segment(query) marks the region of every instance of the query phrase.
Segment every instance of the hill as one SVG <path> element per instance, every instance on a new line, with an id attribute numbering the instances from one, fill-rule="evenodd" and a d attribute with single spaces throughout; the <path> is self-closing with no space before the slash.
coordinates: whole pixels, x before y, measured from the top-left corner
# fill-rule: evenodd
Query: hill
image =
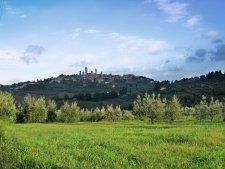
<path id="1" fill-rule="evenodd" d="M 203 75 L 199 77 L 186 78 L 172 82 L 168 81 L 164 81 L 160 82 L 143 76 L 136 76 L 132 74 L 122 75 L 102 74 L 84 72 L 79 74 L 69 75 L 63 75 L 42 80 L 22 82 L 10 85 L 1 85 L 0 90 L 11 92 L 19 103 L 20 103 L 25 95 L 30 94 L 37 97 L 42 96 L 56 100 L 57 104 L 61 105 L 63 101 L 77 101 L 81 107 L 88 108 L 93 108 L 97 106 L 103 106 L 107 104 L 121 105 L 122 108 L 128 109 L 132 109 L 132 104 L 137 95 L 141 95 L 146 92 L 151 93 L 159 93 L 164 97 L 169 99 L 175 94 L 177 95 L 184 106 L 190 106 L 198 103 L 202 95 L 208 96 L 208 100 L 212 96 L 220 100 L 222 100 L 225 96 L 225 74 L 220 71 L 211 72 L 206 75 Z"/>

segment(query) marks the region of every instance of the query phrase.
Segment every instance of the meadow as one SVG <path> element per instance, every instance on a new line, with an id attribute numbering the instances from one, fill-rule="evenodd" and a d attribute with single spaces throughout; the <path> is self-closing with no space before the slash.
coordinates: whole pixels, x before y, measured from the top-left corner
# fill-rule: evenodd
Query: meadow
<path id="1" fill-rule="evenodd" d="M 117 169 L 122 168 L 204 168 L 220 169 L 225 168 L 225 124 L 222 122 L 206 122 L 200 123 L 190 122 L 158 123 L 153 125 L 148 122 L 131 121 L 129 122 L 100 122 L 96 123 L 84 122 L 79 122 L 71 124 L 51 123 L 53 124 L 12 124 L 7 127 L 5 135 L 11 142 L 13 153 L 17 162 L 16 167 L 19 168 L 69 168 L 113 168 Z"/>

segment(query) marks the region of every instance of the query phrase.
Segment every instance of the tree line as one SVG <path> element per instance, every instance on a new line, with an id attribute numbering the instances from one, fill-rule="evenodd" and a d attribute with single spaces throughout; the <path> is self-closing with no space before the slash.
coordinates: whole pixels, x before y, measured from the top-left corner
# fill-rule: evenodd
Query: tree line
<path id="1" fill-rule="evenodd" d="M 147 92 L 143 97 L 138 96 L 134 104 L 133 112 L 137 117 L 142 118 L 148 117 L 153 124 L 155 120 L 158 120 L 172 122 L 180 118 L 181 116 L 192 117 L 197 118 L 195 119 L 199 121 L 208 120 L 212 121 L 214 120 L 221 121 L 221 120 L 225 121 L 225 106 L 224 102 L 220 102 L 219 100 L 215 100 L 212 96 L 210 102 L 207 102 L 206 97 L 203 95 L 200 102 L 193 107 L 182 107 L 176 95 L 175 94 L 169 102 L 166 98 L 162 98 L 161 99 L 160 94 L 156 96 L 154 93 L 150 96 Z"/>
<path id="2" fill-rule="evenodd" d="M 53 100 L 47 100 L 43 97 L 36 98 L 29 95 L 25 96 L 22 103 L 16 106 L 15 100 L 11 93 L 5 92 L 0 92 L 0 119 L 4 119 L 20 123 L 32 123 L 55 122 L 62 122 L 71 123 L 81 121 L 92 121 L 90 122 L 107 121 L 138 120 L 142 120 L 149 119 L 152 124 L 156 121 L 163 121 L 172 122 L 182 117 L 193 117 L 200 121 L 207 120 L 213 121 L 214 120 L 221 120 L 225 121 L 225 103 L 218 100 L 214 100 L 213 96 L 210 101 L 211 102 L 207 102 L 206 97 L 203 95 L 201 101 L 193 107 L 182 107 L 176 95 L 173 96 L 171 100 L 164 99 L 159 95 L 145 93 L 145 96 L 137 96 L 137 98 L 134 102 L 132 111 L 125 110 L 121 110 L 120 106 L 107 105 L 100 108 L 96 107 L 97 108 L 89 110 L 87 109 L 81 109 L 76 102 L 68 103 L 70 102 L 64 102 L 58 109 L 56 102 Z"/>

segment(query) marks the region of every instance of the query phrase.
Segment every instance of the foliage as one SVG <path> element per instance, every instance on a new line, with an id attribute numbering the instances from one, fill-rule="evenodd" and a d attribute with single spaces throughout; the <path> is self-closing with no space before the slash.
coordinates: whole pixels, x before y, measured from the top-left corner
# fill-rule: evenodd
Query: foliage
<path id="1" fill-rule="evenodd" d="M 142 99 L 139 95 L 134 103 L 134 114 L 139 116 L 140 117 L 147 117 L 152 121 L 150 122 L 154 123 L 154 120 L 163 116 L 163 114 L 165 111 L 165 103 L 161 100 L 160 95 L 157 96 L 157 98 L 153 92 L 152 97 L 147 93 L 146 92 L 144 96 Z"/>
<path id="2" fill-rule="evenodd" d="M 181 105 L 176 95 L 174 95 L 172 99 L 169 103 L 167 103 L 166 111 L 165 112 L 165 116 L 168 121 L 172 122 L 180 116 L 181 112 Z"/>
<path id="3" fill-rule="evenodd" d="M 23 122 L 45 122 L 47 118 L 47 111 L 46 102 L 44 97 L 41 97 L 37 99 L 31 96 L 32 95 L 27 95 L 24 99 L 23 106 L 20 116 L 22 116 L 23 120 Z"/>
<path id="4" fill-rule="evenodd" d="M 195 106 L 196 112 L 196 114 L 195 115 L 198 120 L 201 121 L 205 119 L 209 116 L 209 109 L 210 111 L 208 104 L 206 100 L 206 98 L 203 94 L 202 99 L 199 104 Z"/>
<path id="5" fill-rule="evenodd" d="M 57 106 L 55 101 L 53 100 L 49 100 L 47 106 L 47 111 L 48 117 L 47 118 L 47 122 L 55 122 L 57 117 L 56 110 L 57 112 Z"/>
<path id="6" fill-rule="evenodd" d="M 9 93 L 5 92 L 1 92 L 0 90 L 0 119 L 8 120 L 11 121 L 15 121 L 16 119 L 16 109 L 15 102 L 13 96 Z"/>
<path id="7" fill-rule="evenodd" d="M 100 110 L 98 107 L 96 107 L 93 112 L 93 116 L 92 120 L 96 122 L 101 121 L 105 118 L 105 109 L 103 106 Z"/>
<path id="8" fill-rule="evenodd" d="M 140 95 L 138 95 L 136 100 L 135 100 L 133 104 L 134 104 L 133 109 L 134 114 L 140 118 L 140 117 L 144 116 L 144 114 L 142 106 L 142 99 Z"/>
<path id="9" fill-rule="evenodd" d="M 123 112 L 123 120 L 130 121 L 130 120 L 134 120 L 135 118 L 136 117 L 132 114 L 133 113 L 127 110 L 126 110 L 124 111 Z"/>
<path id="10" fill-rule="evenodd" d="M 80 107 L 76 104 L 78 103 L 74 102 L 70 105 L 68 102 L 64 102 L 64 103 L 61 107 L 59 111 L 58 117 L 59 121 L 69 123 L 80 121 L 79 120 Z"/>
<path id="11" fill-rule="evenodd" d="M 120 108 L 120 106 L 116 106 L 115 110 L 113 107 L 113 105 L 109 105 L 106 107 L 106 111 L 105 116 L 106 116 L 105 120 L 110 121 L 118 121 L 122 120 L 122 112 Z"/>
<path id="12" fill-rule="evenodd" d="M 209 116 L 211 121 L 213 121 L 213 119 L 218 118 L 220 118 L 222 115 L 222 110 L 223 108 L 222 105 L 223 107 L 222 103 L 219 102 L 219 100 L 215 100 L 215 102 L 213 97 L 211 97 L 211 100 L 209 106 Z"/>
<path id="13" fill-rule="evenodd" d="M 195 108 L 193 107 L 184 107 L 182 110 L 182 115 L 187 116 L 194 116 L 195 114 Z"/>

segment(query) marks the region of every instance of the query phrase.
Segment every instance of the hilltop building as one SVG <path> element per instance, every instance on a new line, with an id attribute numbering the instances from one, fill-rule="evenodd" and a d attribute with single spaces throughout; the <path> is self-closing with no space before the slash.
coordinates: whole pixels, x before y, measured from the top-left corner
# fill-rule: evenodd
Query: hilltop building
<path id="1" fill-rule="evenodd" d="M 88 68 L 86 66 L 84 71 L 79 71 L 79 75 L 99 75 L 97 73 L 97 69 L 96 69 L 93 71 L 92 69 L 90 73 L 88 73 Z M 102 75 L 102 72 L 101 73 Z"/>

